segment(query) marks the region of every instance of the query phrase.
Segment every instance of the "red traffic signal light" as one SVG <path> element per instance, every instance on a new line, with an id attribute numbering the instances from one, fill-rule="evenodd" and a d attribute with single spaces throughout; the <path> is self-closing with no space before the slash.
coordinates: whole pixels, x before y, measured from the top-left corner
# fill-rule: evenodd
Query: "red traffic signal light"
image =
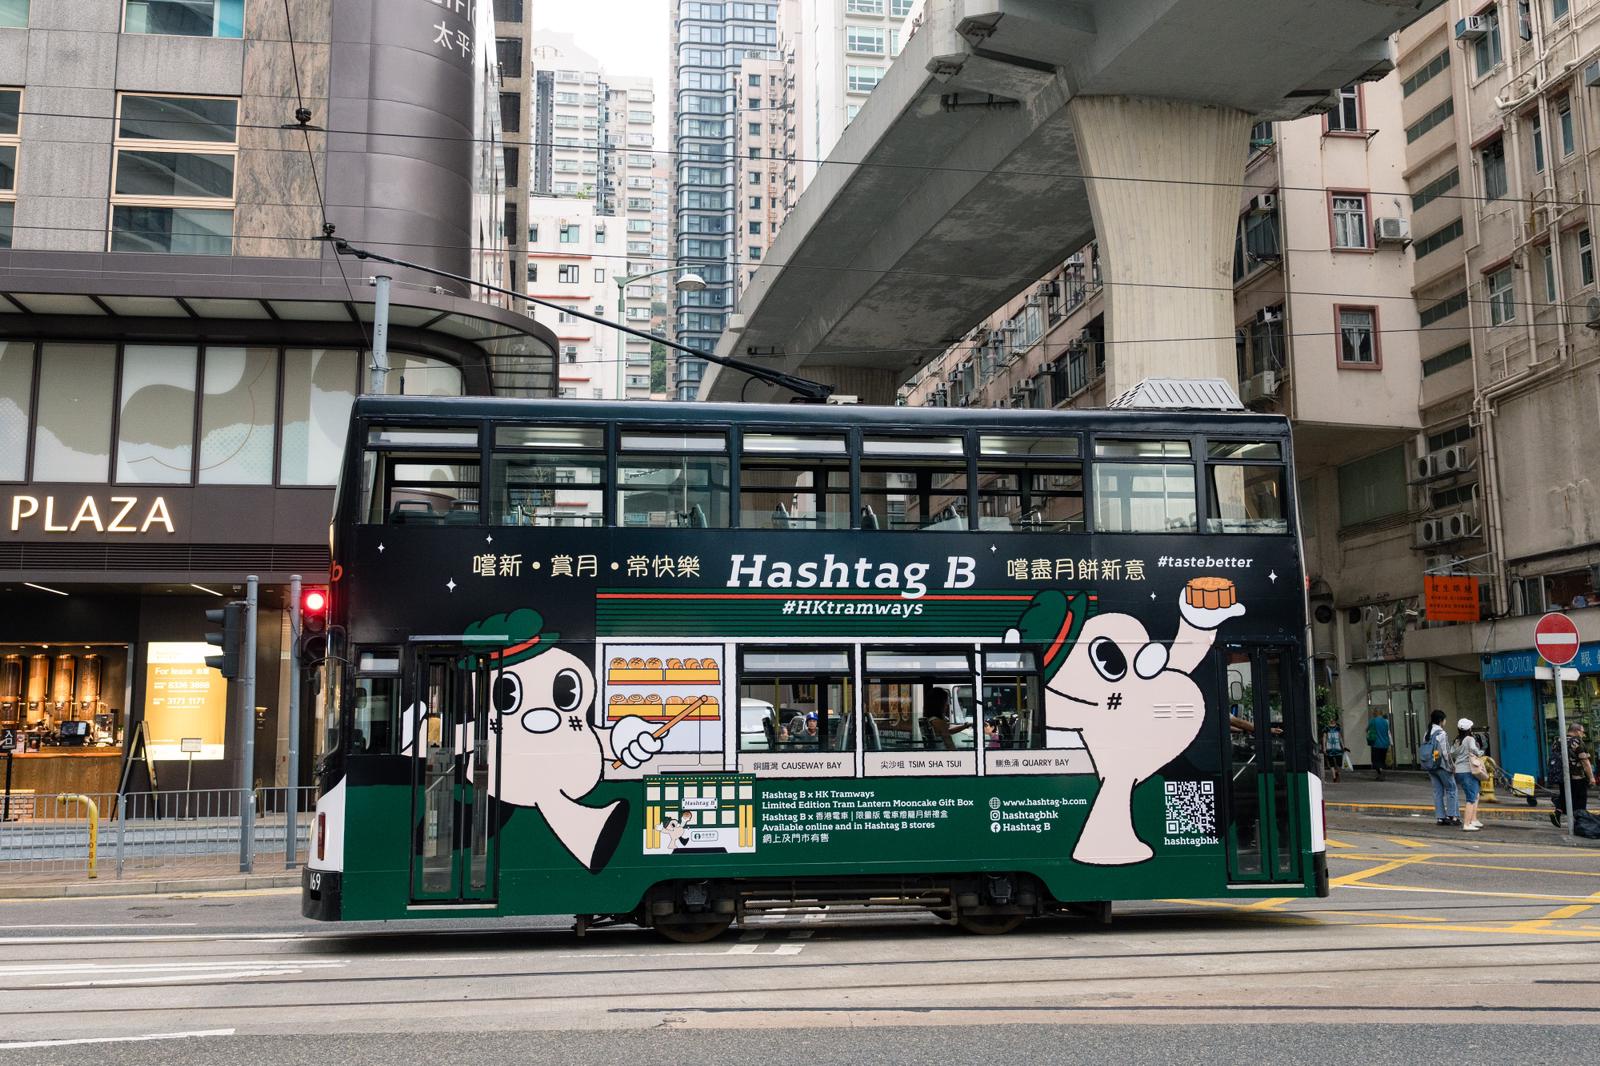
<path id="1" fill-rule="evenodd" d="M 320 589 L 310 589 L 304 593 L 302 603 L 303 612 L 309 615 L 321 615 L 326 609 L 328 601 L 327 593 Z"/>

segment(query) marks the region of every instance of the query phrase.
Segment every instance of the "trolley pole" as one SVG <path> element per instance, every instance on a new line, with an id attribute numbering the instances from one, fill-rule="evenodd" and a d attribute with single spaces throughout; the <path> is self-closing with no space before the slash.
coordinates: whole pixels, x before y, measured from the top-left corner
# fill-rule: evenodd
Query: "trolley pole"
<path id="1" fill-rule="evenodd" d="M 288 701 L 288 760 L 285 835 L 285 869 L 293 870 L 297 864 L 297 827 L 299 776 L 300 698 L 301 681 L 299 648 L 302 576 L 294 573 L 291 578 L 290 632 L 290 677 Z"/>
<path id="2" fill-rule="evenodd" d="M 372 279 L 376 290 L 374 314 L 370 390 L 371 394 L 384 395 L 386 390 L 386 382 L 390 367 L 388 349 L 388 338 L 390 321 L 391 277 L 384 275 L 378 275 Z"/>
<path id="3" fill-rule="evenodd" d="M 255 807 L 254 778 L 257 618 L 259 577 L 250 574 L 247 581 L 244 645 L 241 666 L 243 697 L 243 738 L 240 777 L 240 873 L 253 873 L 253 841 Z"/>

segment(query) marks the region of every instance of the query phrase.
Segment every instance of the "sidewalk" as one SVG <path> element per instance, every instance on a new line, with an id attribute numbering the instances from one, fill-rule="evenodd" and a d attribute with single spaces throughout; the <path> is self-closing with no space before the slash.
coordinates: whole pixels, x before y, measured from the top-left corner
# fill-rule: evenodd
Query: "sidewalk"
<path id="1" fill-rule="evenodd" d="M 1461 828 L 1437 826 L 1434 815 L 1432 783 L 1422 771 L 1386 771 L 1384 782 L 1375 781 L 1369 769 L 1343 770 L 1340 783 L 1323 782 L 1325 805 L 1330 826 L 1373 832 L 1403 832 L 1411 835 L 1446 836 L 1453 840 L 1462 837 Z M 1572 837 L 1568 828 L 1556 829 L 1549 820 L 1552 807 L 1548 796 L 1540 795 L 1534 807 L 1502 785 L 1496 789 L 1496 802 L 1480 800 L 1479 819 L 1484 825 L 1483 831 L 1465 835 L 1470 840 L 1600 846 L 1600 841 Z"/>

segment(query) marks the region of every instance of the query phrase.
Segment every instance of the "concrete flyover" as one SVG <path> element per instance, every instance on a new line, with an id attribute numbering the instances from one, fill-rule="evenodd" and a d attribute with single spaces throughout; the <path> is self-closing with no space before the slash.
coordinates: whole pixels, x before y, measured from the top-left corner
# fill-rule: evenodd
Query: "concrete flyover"
<path id="1" fill-rule="evenodd" d="M 1249 130 L 1255 120 L 1295 118 L 1324 108 L 1338 87 L 1392 70 L 1389 36 L 1440 0 L 928 0 L 921 23 L 799 200 L 738 307 L 744 329 L 724 335 L 718 349 L 828 382 L 869 402 L 888 402 L 904 377 L 1097 234 L 1107 267 L 1110 394 L 1153 374 L 1234 378 L 1231 258 Z M 703 399 L 772 399 L 772 388 L 710 365 L 699 395 Z"/>

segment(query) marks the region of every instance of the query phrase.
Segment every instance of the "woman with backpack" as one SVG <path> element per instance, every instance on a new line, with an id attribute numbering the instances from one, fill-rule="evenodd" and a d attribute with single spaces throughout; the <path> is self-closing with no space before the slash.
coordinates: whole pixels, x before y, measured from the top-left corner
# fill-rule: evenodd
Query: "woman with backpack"
<path id="1" fill-rule="evenodd" d="M 1455 779 L 1461 796 L 1464 831 L 1481 831 L 1482 823 L 1477 819 L 1480 783 L 1487 775 L 1482 750 L 1472 732 L 1473 723 L 1470 719 L 1462 718 L 1457 721 L 1457 734 L 1453 751 L 1453 766 Z"/>
<path id="2" fill-rule="evenodd" d="M 1453 761 L 1450 755 L 1450 743 L 1443 726 L 1447 716 L 1442 710 L 1434 709 L 1430 716 L 1430 729 L 1418 753 L 1420 763 L 1432 781 L 1437 825 L 1461 826 Z"/>

